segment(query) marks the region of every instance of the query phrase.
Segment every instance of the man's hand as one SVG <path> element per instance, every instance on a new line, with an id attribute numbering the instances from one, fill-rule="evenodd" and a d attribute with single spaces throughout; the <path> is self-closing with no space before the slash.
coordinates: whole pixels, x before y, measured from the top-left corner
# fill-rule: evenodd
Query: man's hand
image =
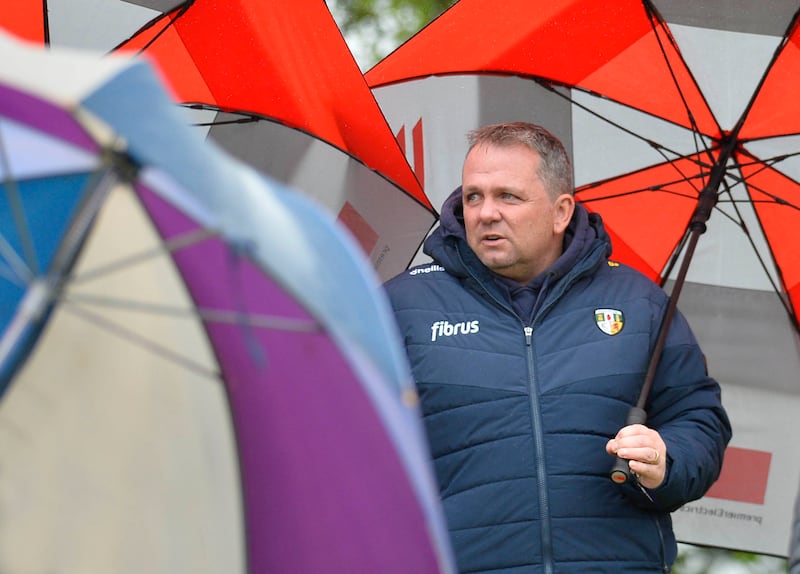
<path id="1" fill-rule="evenodd" d="M 657 431 L 640 424 L 634 424 L 622 428 L 613 439 L 608 441 L 606 449 L 609 454 L 628 460 L 631 471 L 637 474 L 640 484 L 646 488 L 653 489 L 659 486 L 664 482 L 666 474 L 666 445 Z"/>

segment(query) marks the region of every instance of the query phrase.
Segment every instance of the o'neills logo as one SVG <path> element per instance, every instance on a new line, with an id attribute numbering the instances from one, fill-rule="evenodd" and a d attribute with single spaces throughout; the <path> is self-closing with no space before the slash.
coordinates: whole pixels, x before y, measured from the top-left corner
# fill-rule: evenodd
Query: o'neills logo
<path id="1" fill-rule="evenodd" d="M 435 341 L 440 337 L 448 337 L 463 334 L 474 334 L 479 332 L 479 320 L 472 320 L 453 324 L 447 321 L 436 321 L 431 327 L 431 332 L 432 334 L 431 341 Z"/>
<path id="2" fill-rule="evenodd" d="M 445 268 L 436 264 L 434 264 L 427 267 L 421 267 L 413 269 L 409 271 L 409 275 L 427 274 L 428 273 L 445 271 Z"/>

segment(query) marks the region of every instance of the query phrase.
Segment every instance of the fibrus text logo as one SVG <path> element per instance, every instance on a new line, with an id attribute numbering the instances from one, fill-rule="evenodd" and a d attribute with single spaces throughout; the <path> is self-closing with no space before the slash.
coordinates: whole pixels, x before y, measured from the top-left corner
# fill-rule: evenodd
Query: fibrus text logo
<path id="1" fill-rule="evenodd" d="M 431 327 L 431 341 L 435 341 L 440 337 L 448 337 L 461 334 L 474 334 L 479 332 L 479 320 L 474 320 L 472 321 L 466 321 L 453 324 L 447 321 L 436 321 Z"/>

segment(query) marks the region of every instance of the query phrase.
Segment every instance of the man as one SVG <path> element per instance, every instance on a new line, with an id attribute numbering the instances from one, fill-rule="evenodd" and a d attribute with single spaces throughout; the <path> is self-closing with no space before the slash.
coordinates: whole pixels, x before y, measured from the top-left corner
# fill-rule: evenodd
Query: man
<path id="1" fill-rule="evenodd" d="M 633 269 L 607 259 L 612 249 L 600 218 L 574 202 L 570 161 L 561 143 L 543 128 L 527 123 L 486 126 L 470 134 L 470 148 L 463 165 L 462 184 L 444 203 L 439 228 L 426 240 L 425 251 L 434 262 L 406 271 L 386 284 L 419 390 L 424 419 L 454 551 L 461 573 L 668 572 L 677 552 L 669 513 L 691 500 L 701 497 L 717 478 L 731 431 L 716 382 L 708 377 L 701 352 L 684 318 L 676 312 L 650 395 L 647 424 L 620 428 L 637 400 L 667 301 L 666 293 Z M 614 457 L 626 458 L 637 478 L 618 486 L 609 477 Z"/>

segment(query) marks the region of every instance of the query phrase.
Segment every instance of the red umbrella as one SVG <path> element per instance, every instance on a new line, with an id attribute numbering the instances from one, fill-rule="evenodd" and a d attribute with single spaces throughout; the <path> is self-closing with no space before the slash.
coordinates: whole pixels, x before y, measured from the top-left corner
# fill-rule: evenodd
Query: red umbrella
<path id="1" fill-rule="evenodd" d="M 348 227 L 372 261 L 380 276 L 386 278 L 406 268 L 437 217 L 381 112 L 326 5 L 316 0 L 299 0 L 291 2 L 245 0 L 204 0 L 136 3 L 112 0 L 99 7 L 86 0 L 72 0 L 70 10 L 42 9 L 42 3 L 26 1 L 19 12 L 0 15 L 0 24 L 25 37 L 58 45 L 138 51 L 155 60 L 180 104 L 203 112 L 190 116 L 211 138 L 240 159 L 317 199 Z M 85 15 L 90 9 L 95 16 L 90 20 Z"/>
<path id="2" fill-rule="evenodd" d="M 800 403 L 797 374 L 800 370 L 800 253 L 796 248 L 800 235 L 800 117 L 793 93 L 799 73 L 797 7 L 782 1 L 765 10 L 730 2 L 658 2 L 639 0 L 599 3 L 586 0 L 531 1 L 513 0 L 499 6 L 477 0 L 462 0 L 365 75 L 393 126 L 422 121 L 426 153 L 435 150 L 439 174 L 425 173 L 426 191 L 436 205 L 457 183 L 465 146 L 463 133 L 479 124 L 522 119 L 544 124 L 562 138 L 572 151 L 579 201 L 601 213 L 614 242 L 614 256 L 673 289 L 707 353 L 711 372 L 724 386 L 724 399 L 734 421 L 734 437 L 720 481 L 704 500 L 675 515 L 678 535 L 686 540 L 783 555 L 790 514 L 779 502 L 793 495 L 800 469 L 796 448 L 780 435 L 781 419 L 789 426 Z M 746 516 L 769 536 L 754 536 L 736 515 Z"/>

